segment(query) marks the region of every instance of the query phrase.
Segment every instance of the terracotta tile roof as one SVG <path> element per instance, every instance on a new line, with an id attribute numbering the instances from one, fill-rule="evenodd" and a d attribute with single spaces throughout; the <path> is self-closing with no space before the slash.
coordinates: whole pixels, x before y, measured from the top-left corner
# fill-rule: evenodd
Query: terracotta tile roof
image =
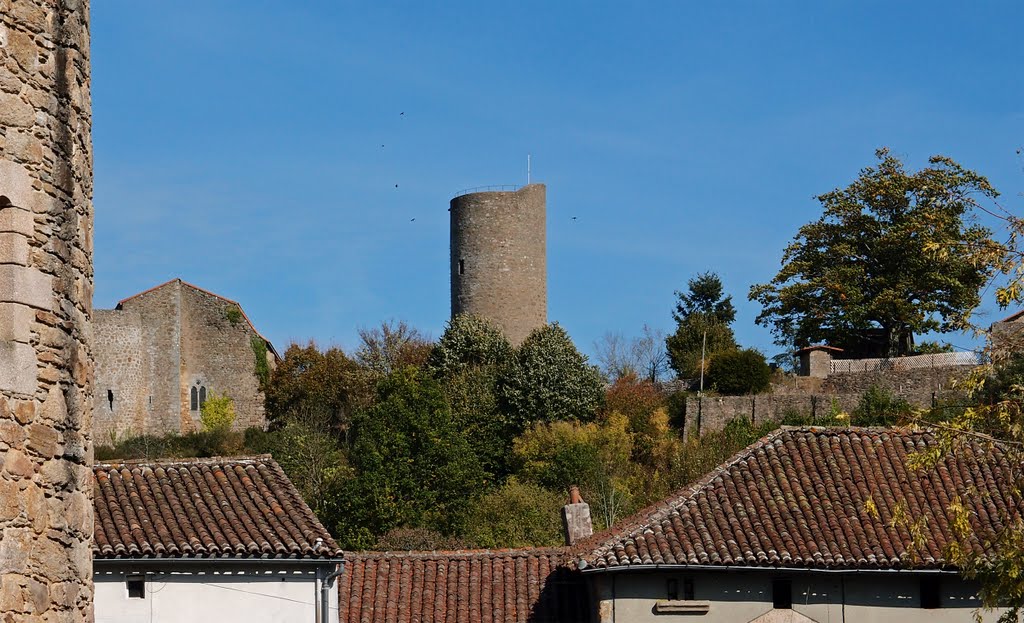
<path id="1" fill-rule="evenodd" d="M 279 465 L 268 455 L 255 457 L 137 461 L 94 465 L 94 501 L 95 515 L 93 559 L 184 558 L 274 558 L 307 559 L 340 558 L 342 551 L 302 499 Z M 320 546 L 315 546 L 318 538 L 323 540 Z"/>
<path id="2" fill-rule="evenodd" d="M 579 572 L 563 566 L 565 550 L 559 549 L 524 549 L 520 550 L 476 550 L 445 552 L 367 553 L 347 554 L 344 571 L 339 583 L 340 623 L 367 623 L 405 621 L 424 623 L 461 622 L 483 623 L 568 621 L 588 621 L 586 588 Z"/>
<path id="3" fill-rule="evenodd" d="M 1003 451 L 969 443 L 944 459 L 933 469 L 912 470 L 907 464 L 909 454 L 937 446 L 938 440 L 928 432 L 893 429 L 844 428 L 838 429 L 786 427 L 753 444 L 691 487 L 617 525 L 574 546 L 573 558 L 591 569 L 672 565 L 770 566 L 855 569 L 866 568 L 938 568 L 944 566 L 943 551 L 951 539 L 948 506 L 954 497 L 975 485 L 983 494 L 966 498 L 977 531 L 999 529 L 1003 517 L 1016 508 L 1005 492 L 1012 475 Z M 916 548 L 905 525 L 893 526 L 893 517 L 901 503 L 913 522 L 924 518 L 924 545 Z M 878 509 L 871 513 L 869 499 Z"/>

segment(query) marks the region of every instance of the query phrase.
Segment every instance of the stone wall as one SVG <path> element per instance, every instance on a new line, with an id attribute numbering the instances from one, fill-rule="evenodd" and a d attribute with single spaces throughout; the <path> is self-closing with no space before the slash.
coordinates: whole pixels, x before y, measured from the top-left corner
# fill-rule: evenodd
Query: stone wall
<path id="1" fill-rule="evenodd" d="M 111 443 L 115 440 L 139 434 L 187 433 L 201 429 L 200 412 L 191 408 L 190 390 L 194 386 L 204 386 L 209 394 L 228 395 L 234 400 L 238 416 L 234 426 L 236 430 L 265 425 L 264 403 L 256 375 L 252 338 L 261 339 L 235 303 L 178 280 L 174 280 L 122 301 L 116 310 L 99 310 L 95 317 L 97 376 L 94 409 L 94 434 L 100 443 Z M 228 309 L 238 309 L 238 314 L 232 322 Z M 274 360 L 271 353 L 268 358 L 272 368 Z"/>
<path id="2" fill-rule="evenodd" d="M 5 620 L 92 621 L 92 505 L 91 392 L 92 202 L 91 119 L 87 0 L 0 0 L 0 608 Z"/>
<path id="3" fill-rule="evenodd" d="M 955 395 L 955 381 L 968 373 L 972 367 L 954 367 L 878 372 L 834 374 L 825 379 L 794 377 L 774 386 L 772 393 L 749 396 L 690 397 L 685 400 L 684 434 L 703 433 L 721 430 L 730 419 L 745 418 L 757 424 L 768 421 L 781 422 L 786 415 L 795 413 L 813 420 L 827 417 L 834 406 L 847 413 L 857 406 L 865 392 L 872 387 L 884 388 L 916 407 L 927 408 L 939 401 Z"/>
<path id="4" fill-rule="evenodd" d="M 190 389 L 198 380 L 216 395 L 226 394 L 234 400 L 237 416 L 234 428 L 239 431 L 252 426 L 264 427 L 266 423 L 263 398 L 255 371 L 255 358 L 251 342 L 253 337 L 261 339 L 243 317 L 230 321 L 227 310 L 236 306 L 215 295 L 186 286 L 182 289 L 181 378 L 181 406 L 187 408 Z M 192 424 L 199 428 L 200 424 L 194 414 L 183 410 L 183 429 L 186 424 L 184 417 L 188 416 Z"/>
<path id="5" fill-rule="evenodd" d="M 484 192 L 465 194 L 450 201 L 451 239 L 451 307 L 453 316 L 463 313 L 474 314 L 494 321 L 513 344 L 520 344 L 529 333 L 547 322 L 546 275 L 546 187 L 542 184 L 532 184 L 513 192 Z"/>

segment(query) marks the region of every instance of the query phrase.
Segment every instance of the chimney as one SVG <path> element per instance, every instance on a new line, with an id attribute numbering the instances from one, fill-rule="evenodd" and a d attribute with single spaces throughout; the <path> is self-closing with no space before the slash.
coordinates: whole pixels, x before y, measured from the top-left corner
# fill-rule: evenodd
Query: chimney
<path id="1" fill-rule="evenodd" d="M 578 486 L 574 485 L 570 487 L 570 496 L 569 503 L 563 507 L 562 514 L 565 540 L 567 545 L 572 545 L 578 541 L 591 535 L 593 530 L 589 505 L 581 498 Z"/>

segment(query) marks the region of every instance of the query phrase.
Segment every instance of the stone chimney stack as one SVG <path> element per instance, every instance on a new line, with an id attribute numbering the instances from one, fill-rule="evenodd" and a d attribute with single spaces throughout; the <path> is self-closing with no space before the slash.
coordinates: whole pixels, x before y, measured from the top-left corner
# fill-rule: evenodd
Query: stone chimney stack
<path id="1" fill-rule="evenodd" d="M 592 535 L 593 529 L 589 504 L 583 501 L 577 486 L 573 485 L 570 489 L 570 496 L 569 503 L 563 507 L 562 513 L 565 541 L 567 545 L 572 545 L 578 541 Z"/>
<path id="2" fill-rule="evenodd" d="M 93 621 L 91 543 L 93 532 L 91 422 L 92 387 L 91 322 L 93 282 L 92 243 L 92 162 L 88 0 L 0 0 L 0 612 L 4 621 Z"/>

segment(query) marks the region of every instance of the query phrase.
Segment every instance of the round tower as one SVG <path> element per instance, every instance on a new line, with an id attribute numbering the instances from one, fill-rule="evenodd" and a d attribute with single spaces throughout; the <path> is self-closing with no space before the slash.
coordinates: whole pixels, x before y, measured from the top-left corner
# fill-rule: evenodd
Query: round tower
<path id="1" fill-rule="evenodd" d="M 88 0 L 0 0 L 0 610 L 13 620 L 92 621 L 92 452 L 90 439 L 92 374 L 90 326 L 93 287 L 91 119 L 89 56 Z"/>
<path id="2" fill-rule="evenodd" d="M 473 192 L 458 196 L 450 201 L 451 237 L 451 307 L 453 316 L 464 313 L 474 314 L 494 321 L 513 344 L 519 345 L 529 333 L 547 322 L 546 276 L 546 187 L 542 184 L 531 184 L 514 191 Z"/>

